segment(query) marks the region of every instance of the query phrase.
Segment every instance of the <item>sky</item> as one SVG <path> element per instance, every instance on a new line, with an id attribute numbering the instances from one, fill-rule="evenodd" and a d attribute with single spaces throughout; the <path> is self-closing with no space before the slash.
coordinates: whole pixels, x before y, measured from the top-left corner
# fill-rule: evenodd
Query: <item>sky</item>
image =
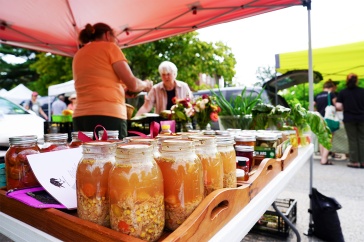
<path id="1" fill-rule="evenodd" d="M 211 42 L 221 41 L 231 48 L 237 62 L 235 67 L 236 71 L 235 81 L 239 85 L 250 85 L 256 82 L 256 72 L 259 67 L 275 66 L 275 54 L 307 50 L 309 45 L 308 38 L 308 13 L 307 8 L 300 6 L 296 6 L 248 18 L 214 26 L 198 30 L 200 40 Z M 363 15 L 364 4 L 364 0 L 312 0 L 312 4 L 310 13 L 311 25 L 311 42 L 312 48 L 319 48 L 364 41 L 364 13 Z"/>

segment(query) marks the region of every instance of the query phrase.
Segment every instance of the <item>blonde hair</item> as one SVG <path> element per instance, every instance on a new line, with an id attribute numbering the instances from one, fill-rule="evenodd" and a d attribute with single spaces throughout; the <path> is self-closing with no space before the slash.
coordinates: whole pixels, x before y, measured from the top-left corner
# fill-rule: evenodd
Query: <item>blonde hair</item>
<path id="1" fill-rule="evenodd" d="M 163 73 L 168 73 L 172 74 L 175 79 L 177 76 L 178 69 L 177 68 L 175 64 L 169 61 L 163 61 L 159 66 L 158 70 L 159 70 L 160 75 L 165 74 Z"/>

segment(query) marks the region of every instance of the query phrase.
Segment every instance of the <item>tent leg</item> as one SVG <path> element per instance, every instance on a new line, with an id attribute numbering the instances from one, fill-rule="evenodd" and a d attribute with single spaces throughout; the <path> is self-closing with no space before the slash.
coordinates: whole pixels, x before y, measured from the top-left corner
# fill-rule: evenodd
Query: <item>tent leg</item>
<path id="1" fill-rule="evenodd" d="M 312 195 L 313 179 L 312 180 L 313 174 L 313 153 L 310 158 L 310 183 L 309 185 L 310 191 L 309 195 L 310 199 L 310 204 L 308 212 L 309 212 L 309 227 L 307 233 L 304 234 L 308 236 L 313 236 L 313 225 L 312 208 L 312 201 L 311 197 Z"/>

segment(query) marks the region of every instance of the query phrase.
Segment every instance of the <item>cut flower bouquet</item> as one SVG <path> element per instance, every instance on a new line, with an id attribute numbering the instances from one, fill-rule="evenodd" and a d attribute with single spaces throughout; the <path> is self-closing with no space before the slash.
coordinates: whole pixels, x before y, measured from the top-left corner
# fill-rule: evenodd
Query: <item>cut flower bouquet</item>
<path id="1" fill-rule="evenodd" d="M 197 124 L 201 130 L 206 129 L 206 126 L 212 121 L 216 122 L 217 120 L 218 122 L 218 114 L 221 110 L 219 106 L 216 103 L 216 98 L 213 96 L 209 96 L 205 94 L 201 97 L 197 98 L 193 105 L 194 112 L 195 112 L 194 116 Z"/>

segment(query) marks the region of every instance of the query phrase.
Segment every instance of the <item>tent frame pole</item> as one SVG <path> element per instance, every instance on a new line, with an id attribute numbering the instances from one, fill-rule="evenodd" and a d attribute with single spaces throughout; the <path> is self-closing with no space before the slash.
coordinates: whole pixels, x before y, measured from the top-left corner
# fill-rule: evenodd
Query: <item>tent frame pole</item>
<path id="1" fill-rule="evenodd" d="M 309 74 L 308 72 L 309 80 L 309 109 L 310 111 L 314 111 L 314 107 L 313 103 L 314 99 L 313 94 L 314 96 L 313 87 L 313 64 L 312 51 L 311 30 L 311 0 L 303 0 L 303 5 L 307 7 L 308 19 L 308 59 L 309 69 L 308 67 Z M 311 201 L 313 182 L 313 153 L 310 158 L 310 169 L 309 190 L 310 199 L 309 218 L 309 228 L 307 232 L 308 237 L 309 236 L 313 236 L 313 220 L 311 210 L 312 212 L 312 201 Z"/>

